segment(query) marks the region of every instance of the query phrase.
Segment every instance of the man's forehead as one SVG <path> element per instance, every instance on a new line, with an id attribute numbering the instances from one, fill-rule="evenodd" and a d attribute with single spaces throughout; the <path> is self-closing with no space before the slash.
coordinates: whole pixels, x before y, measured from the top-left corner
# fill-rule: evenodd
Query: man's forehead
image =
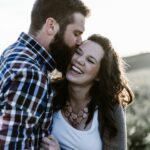
<path id="1" fill-rule="evenodd" d="M 84 25 L 85 27 L 85 17 L 81 14 L 74 14 L 74 21 L 71 25 L 74 30 L 80 32 L 84 32 L 84 27 L 85 29 Z"/>
<path id="2" fill-rule="evenodd" d="M 74 23 L 77 24 L 83 24 L 84 26 L 85 22 L 85 17 L 80 13 L 74 13 L 73 15 L 74 19 Z"/>

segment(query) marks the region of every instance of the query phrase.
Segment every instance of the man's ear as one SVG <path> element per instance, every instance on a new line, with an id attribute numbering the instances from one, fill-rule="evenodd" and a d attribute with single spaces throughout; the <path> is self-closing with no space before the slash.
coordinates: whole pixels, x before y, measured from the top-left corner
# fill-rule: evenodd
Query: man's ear
<path id="1" fill-rule="evenodd" d="M 59 25 L 54 18 L 50 17 L 46 19 L 46 25 L 45 23 L 46 27 L 46 30 L 49 36 L 50 35 L 55 35 L 59 30 Z"/>

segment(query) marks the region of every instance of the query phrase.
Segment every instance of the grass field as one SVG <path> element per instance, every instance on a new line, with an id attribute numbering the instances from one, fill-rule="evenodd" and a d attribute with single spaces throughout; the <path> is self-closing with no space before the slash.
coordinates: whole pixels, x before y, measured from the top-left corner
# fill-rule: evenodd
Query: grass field
<path id="1" fill-rule="evenodd" d="M 141 68 L 141 69 L 131 71 L 127 73 L 131 86 L 135 94 L 135 100 L 133 104 L 127 109 L 127 119 L 128 139 L 128 149 L 131 150 L 150 150 L 150 68 L 145 67 L 147 68 L 145 69 Z"/>

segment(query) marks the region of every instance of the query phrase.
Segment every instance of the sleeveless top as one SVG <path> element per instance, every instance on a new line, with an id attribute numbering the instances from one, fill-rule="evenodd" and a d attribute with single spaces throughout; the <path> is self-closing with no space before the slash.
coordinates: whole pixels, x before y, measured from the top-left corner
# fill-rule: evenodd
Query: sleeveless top
<path id="1" fill-rule="evenodd" d="M 61 149 L 62 150 L 101 150 L 102 148 L 102 143 L 101 138 L 99 134 L 98 125 L 98 111 L 95 111 L 93 118 L 91 127 L 88 130 L 84 131 L 83 131 L 76 129 L 69 124 L 65 119 L 62 114 L 61 111 L 57 111 L 59 112 L 55 112 L 53 116 L 53 120 L 52 133 L 51 133 L 58 141 L 60 145 Z"/>

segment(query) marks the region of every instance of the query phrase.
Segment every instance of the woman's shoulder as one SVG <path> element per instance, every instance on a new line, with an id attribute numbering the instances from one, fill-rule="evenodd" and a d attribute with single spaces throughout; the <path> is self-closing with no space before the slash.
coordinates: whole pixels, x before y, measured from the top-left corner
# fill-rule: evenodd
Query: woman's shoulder
<path id="1" fill-rule="evenodd" d="M 121 112 L 125 112 L 126 108 L 121 104 L 120 103 L 116 103 L 114 106 L 114 112 L 116 113 Z"/>

